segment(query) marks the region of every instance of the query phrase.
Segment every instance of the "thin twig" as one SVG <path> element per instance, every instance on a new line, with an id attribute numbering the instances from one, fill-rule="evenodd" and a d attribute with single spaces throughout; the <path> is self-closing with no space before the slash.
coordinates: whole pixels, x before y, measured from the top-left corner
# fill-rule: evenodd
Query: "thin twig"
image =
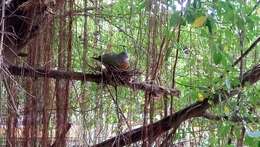
<path id="1" fill-rule="evenodd" d="M 5 26 L 5 0 L 2 0 L 2 12 L 1 17 L 2 15 L 1 20 L 1 33 L 0 48 L 0 67 L 2 67 L 3 61 L 3 53 L 2 55 L 4 40 Z"/>
<path id="2" fill-rule="evenodd" d="M 256 46 L 260 40 L 260 36 L 257 37 L 257 38 L 245 52 L 232 64 L 232 67 L 236 66 L 246 55 L 248 55 L 249 52 L 255 47 L 256 47 Z"/>

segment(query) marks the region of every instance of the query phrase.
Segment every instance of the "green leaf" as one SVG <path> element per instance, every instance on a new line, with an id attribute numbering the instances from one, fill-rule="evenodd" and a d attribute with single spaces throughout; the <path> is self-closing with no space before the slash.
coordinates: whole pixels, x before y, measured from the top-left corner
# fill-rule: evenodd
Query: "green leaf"
<path id="1" fill-rule="evenodd" d="M 190 25 L 195 19 L 195 12 L 194 14 L 195 9 L 192 8 L 188 8 L 185 15 L 185 19 Z"/>
<path id="2" fill-rule="evenodd" d="M 207 26 L 209 32 L 211 35 L 213 31 L 212 30 L 212 21 L 208 18 L 205 24 L 205 26 Z"/>
<path id="3" fill-rule="evenodd" d="M 245 139 L 245 144 L 251 147 L 259 147 L 260 143 L 259 137 L 258 139 L 256 138 L 254 138 L 246 136 Z"/>
<path id="4" fill-rule="evenodd" d="M 245 20 L 243 16 L 237 15 L 235 16 L 236 20 L 235 18 L 236 22 L 237 27 L 241 30 L 244 30 L 245 26 Z"/>
<path id="5" fill-rule="evenodd" d="M 202 102 L 205 98 L 205 96 L 203 95 L 204 94 L 199 92 L 197 95 L 197 101 Z"/>
<path id="6" fill-rule="evenodd" d="M 231 90 L 231 83 L 229 79 L 227 79 L 229 78 L 225 79 L 225 84 L 228 90 L 229 93 Z"/>
<path id="7" fill-rule="evenodd" d="M 137 9 L 138 12 L 142 10 L 144 10 L 145 6 L 145 1 L 140 1 L 142 2 L 138 4 L 136 9 Z"/>
<path id="8" fill-rule="evenodd" d="M 230 125 L 223 123 L 225 124 L 222 124 L 219 128 L 219 132 L 221 135 L 222 136 L 226 136 L 230 130 Z"/>
<path id="9" fill-rule="evenodd" d="M 214 50 L 213 53 L 213 60 L 216 65 L 220 64 L 220 63 L 222 59 L 222 55 L 220 51 L 216 50 Z"/>
<path id="10" fill-rule="evenodd" d="M 169 47 L 166 51 L 165 58 L 164 60 L 167 61 L 169 58 L 171 54 L 172 49 L 170 48 Z"/>
<path id="11" fill-rule="evenodd" d="M 172 14 L 170 18 L 170 26 L 173 27 L 178 26 L 176 25 L 181 24 L 182 20 L 182 19 L 179 12 L 176 12 Z"/>
<path id="12" fill-rule="evenodd" d="M 194 8 L 200 8 L 201 6 L 201 1 L 199 0 L 194 0 L 193 5 Z"/>
<path id="13" fill-rule="evenodd" d="M 226 51 L 222 50 L 221 49 L 221 53 L 223 57 L 222 64 L 226 70 L 230 69 L 231 67 L 230 66 L 232 63 L 233 62 L 231 57 L 230 56 Z"/>

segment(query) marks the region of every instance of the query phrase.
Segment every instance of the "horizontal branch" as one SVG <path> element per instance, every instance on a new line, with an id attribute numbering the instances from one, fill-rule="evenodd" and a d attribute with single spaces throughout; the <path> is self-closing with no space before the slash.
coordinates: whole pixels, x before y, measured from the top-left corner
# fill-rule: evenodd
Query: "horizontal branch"
<path id="1" fill-rule="evenodd" d="M 152 84 L 141 82 L 142 83 L 138 82 L 130 82 L 125 84 L 127 85 L 133 89 L 137 89 L 150 92 L 152 96 L 156 97 L 160 97 L 164 95 L 176 96 L 178 97 L 180 96 L 180 92 L 179 90 L 165 87 L 156 85 L 154 84 Z"/>
<path id="2" fill-rule="evenodd" d="M 102 82 L 101 81 L 101 74 L 87 74 L 80 72 L 76 72 L 57 70 L 48 70 L 37 68 L 38 69 L 22 67 L 14 66 L 9 66 L 8 68 L 9 72 L 13 75 L 20 76 L 36 78 L 42 77 L 49 78 L 60 79 L 75 80 L 86 81 L 90 81 L 98 83 Z"/>
<path id="3" fill-rule="evenodd" d="M 29 68 L 14 66 L 9 66 L 8 68 L 9 72 L 13 75 L 20 76 L 37 78 L 40 77 L 59 79 L 76 80 L 93 82 L 97 83 L 101 83 L 116 86 L 120 85 L 123 86 L 129 87 L 135 90 L 142 90 L 148 92 L 150 92 L 153 96 L 164 95 L 178 96 L 181 94 L 178 90 L 152 84 L 151 84 L 144 82 L 133 82 L 127 78 L 132 74 L 126 71 L 124 71 L 120 72 L 118 76 L 109 74 L 90 74 L 79 72 L 66 71 L 58 70 L 50 70 Z M 117 77 L 116 79 L 114 78 Z"/>
<path id="4" fill-rule="evenodd" d="M 204 115 L 206 110 L 211 106 L 208 101 L 209 101 L 208 97 L 201 102 L 196 102 L 193 104 L 175 113 L 147 126 L 148 136 L 144 136 L 147 138 L 151 138 L 154 140 L 163 133 L 171 129 L 173 129 L 173 130 L 178 128 L 180 124 L 188 119 L 195 117 L 200 117 Z M 141 140 L 143 136 L 142 135 L 143 132 L 145 128 L 145 126 L 138 128 L 119 135 L 110 139 L 107 140 L 99 144 L 94 145 L 93 147 L 114 146 L 122 146 L 131 144 Z M 241 81 L 244 81 L 242 84 L 243 87 L 245 85 L 243 83 L 250 82 L 248 83 L 253 84 L 259 80 L 260 80 L 260 70 L 257 69 L 260 67 L 260 64 L 256 65 L 252 69 L 245 73 L 243 77 L 247 77 Z M 219 91 L 219 93 L 211 95 L 213 96 L 212 101 L 212 105 L 214 105 L 218 104 L 219 102 L 219 95 L 223 95 L 225 97 L 221 100 L 223 101 L 227 99 L 227 98 L 235 95 L 238 94 L 239 90 L 237 89 L 232 90 L 234 91 L 229 92 L 222 90 Z M 254 80 L 251 79 L 253 78 Z"/>
<path id="5" fill-rule="evenodd" d="M 207 112 L 205 112 L 202 117 L 206 118 L 210 120 L 219 121 L 228 121 L 236 123 L 242 122 L 243 120 L 247 122 L 247 123 L 252 122 L 259 122 L 258 118 L 256 117 L 250 118 L 246 117 L 242 117 L 235 115 L 229 116 L 225 115 L 221 116 L 217 115 Z"/>

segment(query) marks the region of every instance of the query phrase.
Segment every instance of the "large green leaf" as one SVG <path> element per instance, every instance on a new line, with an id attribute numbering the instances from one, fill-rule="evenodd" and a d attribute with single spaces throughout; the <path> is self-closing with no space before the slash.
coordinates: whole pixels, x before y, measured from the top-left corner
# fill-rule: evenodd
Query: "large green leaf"
<path id="1" fill-rule="evenodd" d="M 220 63 L 223 58 L 223 57 L 220 51 L 217 49 L 218 50 L 214 50 L 213 53 L 213 60 L 215 64 L 220 64 Z"/>

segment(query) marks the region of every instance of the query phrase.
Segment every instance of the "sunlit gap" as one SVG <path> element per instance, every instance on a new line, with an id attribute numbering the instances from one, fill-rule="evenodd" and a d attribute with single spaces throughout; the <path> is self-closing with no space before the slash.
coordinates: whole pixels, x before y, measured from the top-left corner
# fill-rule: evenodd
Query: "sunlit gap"
<path id="1" fill-rule="evenodd" d="M 184 9 L 187 5 L 188 0 L 184 0 L 180 2 L 176 1 L 167 3 L 162 3 L 164 2 L 157 1 L 157 4 L 159 4 L 159 7 L 160 11 L 167 9 L 170 12 L 176 11 L 180 11 Z M 116 3 L 116 1 L 114 0 L 105 0 L 104 3 L 108 4 L 108 5 Z M 194 0 L 190 1 L 192 2 Z M 154 8 L 154 5 L 153 6 Z"/>
<path id="2" fill-rule="evenodd" d="M 178 1 L 170 2 L 166 4 L 167 3 L 157 2 L 157 4 L 159 4 L 160 11 L 162 12 L 164 10 L 168 10 L 168 12 L 173 13 L 171 12 L 178 11 L 182 11 L 187 5 L 188 0 L 185 0 L 180 3 Z"/>
<path id="3" fill-rule="evenodd" d="M 174 1 L 174 5 L 176 6 L 176 11 L 180 11 L 184 9 L 187 5 L 188 0 L 184 0 L 182 3 L 177 2 L 179 1 Z"/>

